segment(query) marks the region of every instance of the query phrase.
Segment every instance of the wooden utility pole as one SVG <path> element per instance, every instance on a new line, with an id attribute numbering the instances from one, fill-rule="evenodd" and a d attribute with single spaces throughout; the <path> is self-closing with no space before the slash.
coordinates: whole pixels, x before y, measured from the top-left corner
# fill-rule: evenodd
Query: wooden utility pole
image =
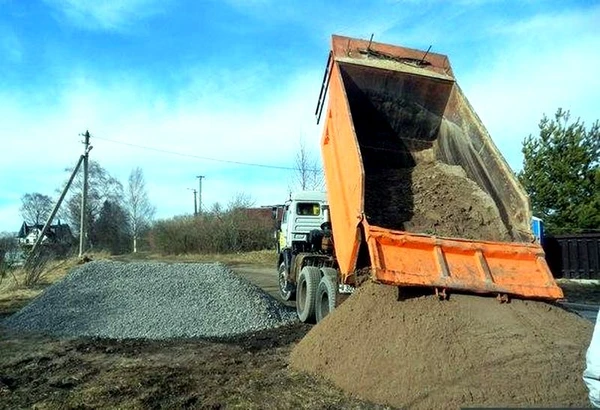
<path id="1" fill-rule="evenodd" d="M 86 130 L 83 141 L 85 148 L 83 156 L 83 189 L 81 203 L 80 228 L 80 235 L 79 254 L 81 258 L 85 249 L 87 229 L 86 223 L 87 221 L 87 203 L 88 181 L 89 152 L 92 148 L 89 143 L 90 136 L 89 131 Z"/>
<path id="2" fill-rule="evenodd" d="M 35 252 L 39 246 L 48 230 L 56 214 L 74 179 L 84 158 L 83 154 L 78 161 L 68 181 L 59 198 L 46 222 L 34 244 L 32 249 L 27 259 L 27 263 L 33 257 L 35 256 Z"/>
<path id="3" fill-rule="evenodd" d="M 197 206 L 197 201 L 196 197 L 197 191 L 196 189 L 188 188 L 189 190 L 193 191 L 194 199 L 194 215 L 195 217 L 198 213 Z"/>
<path id="4" fill-rule="evenodd" d="M 204 176 L 200 176 L 200 175 L 196 177 L 199 179 L 198 202 L 198 214 L 202 214 L 202 179 L 206 177 Z"/>

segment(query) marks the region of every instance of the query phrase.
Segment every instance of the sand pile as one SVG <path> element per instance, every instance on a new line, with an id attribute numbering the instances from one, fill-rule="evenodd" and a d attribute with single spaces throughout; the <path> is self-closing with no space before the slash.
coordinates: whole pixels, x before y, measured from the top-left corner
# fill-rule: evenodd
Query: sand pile
<path id="1" fill-rule="evenodd" d="M 440 301 L 433 297 L 423 297 L 397 301 L 397 288 L 367 282 L 343 304 L 312 329 L 291 354 L 291 364 L 293 368 L 322 375 L 343 389 L 363 399 L 393 406 L 418 409 L 455 408 L 464 406 L 587 406 L 587 392 L 581 378 L 585 360 L 585 353 L 591 337 L 592 324 L 559 308 L 540 302 L 514 300 L 508 304 L 501 304 L 492 298 L 467 295 L 453 295 L 449 301 Z"/>
<path id="2" fill-rule="evenodd" d="M 370 224 L 386 228 L 433 235 L 477 240 L 506 241 L 512 240 L 493 199 L 472 180 L 467 177 L 463 169 L 458 166 L 452 166 L 438 162 L 425 162 L 417 164 L 414 168 L 373 170 L 367 173 L 366 178 L 365 211 Z"/>

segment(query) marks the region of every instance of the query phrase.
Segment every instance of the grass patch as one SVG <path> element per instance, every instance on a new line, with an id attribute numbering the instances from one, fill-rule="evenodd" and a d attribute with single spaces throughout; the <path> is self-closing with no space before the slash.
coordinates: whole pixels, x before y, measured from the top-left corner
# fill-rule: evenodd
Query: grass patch
<path id="1" fill-rule="evenodd" d="M 79 264 L 79 258 L 75 257 L 71 257 L 63 260 L 56 260 L 48 262 L 38 280 L 33 286 L 25 286 L 27 273 L 23 268 L 17 268 L 0 283 L 0 317 L 9 315 L 19 310 L 36 297 L 46 288 L 64 277 L 68 272 Z M 92 260 L 107 259 L 108 254 L 104 253 L 96 253 L 90 255 Z"/>
<path id="2" fill-rule="evenodd" d="M 195 254 L 173 255 L 163 255 L 143 252 L 139 252 L 135 254 L 130 254 L 114 256 L 110 257 L 110 259 L 123 262 L 144 261 L 152 261 L 172 263 L 203 263 L 220 262 L 229 265 L 244 265 L 246 264 L 271 267 L 276 265 L 277 259 L 277 253 L 273 250 L 263 250 L 238 253 L 216 254 Z"/>
<path id="3" fill-rule="evenodd" d="M 596 305 L 600 303 L 600 281 L 596 280 L 579 280 L 557 279 L 557 283 L 563 291 L 565 297 L 568 302 L 594 304 Z"/>

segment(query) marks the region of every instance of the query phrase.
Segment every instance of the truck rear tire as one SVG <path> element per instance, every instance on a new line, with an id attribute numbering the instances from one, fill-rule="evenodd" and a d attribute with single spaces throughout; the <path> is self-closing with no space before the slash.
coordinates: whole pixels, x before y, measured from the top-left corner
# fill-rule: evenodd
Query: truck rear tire
<path id="1" fill-rule="evenodd" d="M 296 294 L 297 298 L 296 303 L 297 313 L 299 320 L 306 323 L 308 322 L 312 323 L 315 319 L 315 303 L 317 290 L 321 277 L 321 273 L 319 268 L 310 266 L 305 266 L 300 272 L 298 276 Z"/>
<path id="2" fill-rule="evenodd" d="M 315 306 L 316 320 L 318 324 L 325 316 L 335 309 L 337 301 L 337 281 L 329 275 L 324 275 L 321 279 L 317 290 Z"/>
<path id="3" fill-rule="evenodd" d="M 278 273 L 278 277 L 279 293 L 282 300 L 287 301 L 291 301 L 295 300 L 296 294 L 296 290 L 295 285 L 287 281 L 285 273 L 286 267 L 284 262 L 282 262 L 279 267 Z"/>

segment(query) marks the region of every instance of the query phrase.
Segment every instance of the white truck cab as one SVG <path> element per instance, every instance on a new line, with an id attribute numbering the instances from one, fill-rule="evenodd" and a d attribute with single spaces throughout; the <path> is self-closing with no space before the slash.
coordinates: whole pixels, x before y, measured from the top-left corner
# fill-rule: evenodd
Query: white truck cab
<path id="1" fill-rule="evenodd" d="M 322 224 L 328 219 L 327 200 L 326 193 L 319 191 L 300 191 L 292 194 L 289 199 L 285 204 L 279 234 L 278 243 L 280 252 L 287 248 L 297 250 L 297 248 L 304 248 L 308 243 L 308 235 L 311 230 L 320 229 Z"/>
<path id="2" fill-rule="evenodd" d="M 310 242 L 316 231 L 320 233 L 329 220 L 329 212 L 326 192 L 318 191 L 299 191 L 291 194 L 289 199 L 283 207 L 283 213 L 279 229 L 277 233 L 278 261 L 278 278 L 280 294 L 283 300 L 294 300 L 296 291 L 295 281 L 296 271 L 291 265 L 299 260 L 298 255 L 314 252 L 315 244 Z"/>

